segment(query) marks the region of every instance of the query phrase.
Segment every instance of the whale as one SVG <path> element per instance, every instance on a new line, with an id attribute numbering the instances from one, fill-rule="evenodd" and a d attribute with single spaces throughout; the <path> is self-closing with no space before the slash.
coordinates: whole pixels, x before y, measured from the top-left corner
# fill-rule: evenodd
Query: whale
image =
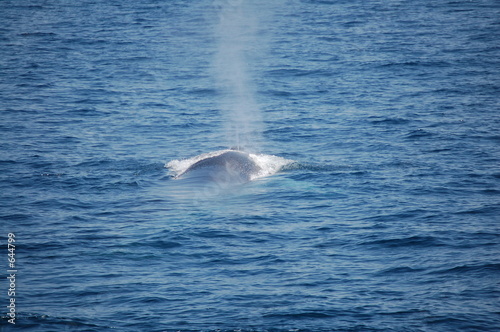
<path id="1" fill-rule="evenodd" d="M 196 162 L 187 168 L 178 178 L 184 179 L 188 178 L 194 180 L 212 181 L 222 185 L 239 184 L 245 183 L 251 181 L 253 177 L 261 171 L 261 167 L 257 165 L 247 152 L 240 151 L 227 151 L 215 156 L 207 157 Z"/>

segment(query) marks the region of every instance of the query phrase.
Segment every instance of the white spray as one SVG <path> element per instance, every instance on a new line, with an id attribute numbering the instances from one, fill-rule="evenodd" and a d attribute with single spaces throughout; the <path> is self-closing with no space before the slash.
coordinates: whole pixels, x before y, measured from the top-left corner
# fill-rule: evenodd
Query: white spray
<path id="1" fill-rule="evenodd" d="M 219 2 L 219 21 L 216 27 L 215 34 L 217 41 L 217 50 L 214 61 L 214 67 L 215 75 L 221 96 L 221 107 L 227 116 L 226 133 L 229 145 L 252 150 L 258 150 L 261 141 L 262 125 L 261 112 L 255 100 L 250 71 L 248 65 L 258 49 L 257 31 L 258 25 L 254 9 L 243 0 L 228 0 Z"/>

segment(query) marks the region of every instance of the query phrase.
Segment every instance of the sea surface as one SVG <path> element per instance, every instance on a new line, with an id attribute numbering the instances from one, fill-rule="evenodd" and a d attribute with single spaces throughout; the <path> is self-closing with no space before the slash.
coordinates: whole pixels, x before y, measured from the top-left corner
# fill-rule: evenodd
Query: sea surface
<path id="1" fill-rule="evenodd" d="M 323 0 L 229 1 L 92 0 L 0 0 L 0 309 L 0 331 L 326 332 L 333 331 L 500 331 L 500 3 L 496 0 Z M 246 183 L 186 182 L 176 176 L 193 161 L 231 147 L 251 152 L 266 172 Z M 7 241 L 9 232 L 15 236 L 15 264 L 9 267 Z M 15 295 L 8 295 L 10 271 L 15 271 Z M 7 307 L 13 298 L 15 302 L 15 326 Z"/>

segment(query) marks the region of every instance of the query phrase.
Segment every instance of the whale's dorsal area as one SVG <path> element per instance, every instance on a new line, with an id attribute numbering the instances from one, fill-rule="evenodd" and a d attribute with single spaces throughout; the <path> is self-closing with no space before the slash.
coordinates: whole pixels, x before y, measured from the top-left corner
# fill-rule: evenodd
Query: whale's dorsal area
<path id="1" fill-rule="evenodd" d="M 247 182 L 251 180 L 253 176 L 259 173 L 261 169 L 247 153 L 238 151 L 226 151 L 219 155 L 203 159 L 198 161 L 186 169 L 179 177 L 183 178 L 190 177 L 201 177 L 208 178 L 214 181 L 227 183 L 231 182 L 238 183 Z"/>

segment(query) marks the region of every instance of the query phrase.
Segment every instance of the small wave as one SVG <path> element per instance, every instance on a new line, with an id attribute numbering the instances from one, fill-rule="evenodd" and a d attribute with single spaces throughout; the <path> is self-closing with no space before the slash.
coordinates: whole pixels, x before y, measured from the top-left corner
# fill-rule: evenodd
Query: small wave
<path id="1" fill-rule="evenodd" d="M 277 313 L 265 315 L 265 317 L 270 318 L 294 319 L 296 320 L 299 319 L 313 319 L 330 318 L 338 316 L 338 312 L 331 313 L 319 311 L 303 311 L 305 312 L 287 313 Z"/>
<path id="2" fill-rule="evenodd" d="M 413 247 L 419 247 L 423 248 L 432 247 L 442 246 L 446 245 L 436 238 L 431 236 L 411 236 L 413 237 L 403 238 L 384 239 L 365 242 L 361 243 L 364 245 L 375 246 L 379 246 L 385 248 Z"/>
<path id="3" fill-rule="evenodd" d="M 163 250 L 168 249 L 177 248 L 182 246 L 182 244 L 178 242 L 165 240 L 161 239 L 153 239 L 155 240 L 143 241 L 139 241 L 129 244 L 131 245 L 128 246 L 137 248 L 144 247 L 149 247 Z"/>
<path id="4" fill-rule="evenodd" d="M 405 138 L 408 139 L 412 140 L 417 139 L 430 137 L 434 135 L 434 134 L 423 129 L 417 129 L 411 131 L 405 135 Z"/>
<path id="5" fill-rule="evenodd" d="M 369 120 L 372 124 L 377 125 L 401 125 L 406 124 L 410 122 L 410 120 L 404 118 L 394 117 L 389 117 L 371 116 L 373 117 L 369 117 Z"/>
<path id="6" fill-rule="evenodd" d="M 484 263 L 486 264 L 469 265 L 453 266 L 455 267 L 446 268 L 430 272 L 432 274 L 458 274 L 462 275 L 465 273 L 472 273 L 476 274 L 485 273 L 491 272 L 496 273 L 500 270 L 500 264 L 496 263 Z"/>
<path id="7" fill-rule="evenodd" d="M 424 269 L 420 268 L 414 268 L 406 266 L 400 266 L 396 267 L 392 267 L 387 269 L 385 269 L 377 273 L 382 276 L 395 275 L 407 274 L 416 273 L 424 271 Z"/>
<path id="8" fill-rule="evenodd" d="M 25 33 L 20 33 L 19 36 L 26 37 L 45 37 L 56 36 L 56 34 L 51 32 L 29 32 Z"/>
<path id="9" fill-rule="evenodd" d="M 456 212 L 455 213 L 455 214 L 462 215 L 485 215 L 498 216 L 498 211 L 500 210 L 500 206 L 491 204 L 487 204 L 489 205 L 486 205 L 469 209 Z"/>
<path id="10" fill-rule="evenodd" d="M 290 69 L 277 69 L 269 71 L 269 75 L 279 77 L 290 77 L 311 76 L 326 76 L 329 74 L 327 71 L 321 70 L 314 70 L 296 69 L 292 68 Z"/>
<path id="11" fill-rule="evenodd" d="M 68 317 L 60 317 L 37 313 L 26 313 L 19 315 L 20 322 L 15 324 L 20 324 L 20 328 L 25 328 L 29 329 L 36 326 L 42 330 L 67 330 L 69 329 L 74 330 L 97 331 L 101 331 L 104 329 L 112 329 L 112 327 L 100 325 L 82 318 Z"/>
<path id="12" fill-rule="evenodd" d="M 302 170 L 316 172 L 323 172 L 346 173 L 350 173 L 357 174 L 355 173 L 363 174 L 368 173 L 361 170 L 357 167 L 350 165 L 335 165 L 324 163 L 325 164 L 303 163 L 294 161 L 282 167 L 282 170 Z"/>

